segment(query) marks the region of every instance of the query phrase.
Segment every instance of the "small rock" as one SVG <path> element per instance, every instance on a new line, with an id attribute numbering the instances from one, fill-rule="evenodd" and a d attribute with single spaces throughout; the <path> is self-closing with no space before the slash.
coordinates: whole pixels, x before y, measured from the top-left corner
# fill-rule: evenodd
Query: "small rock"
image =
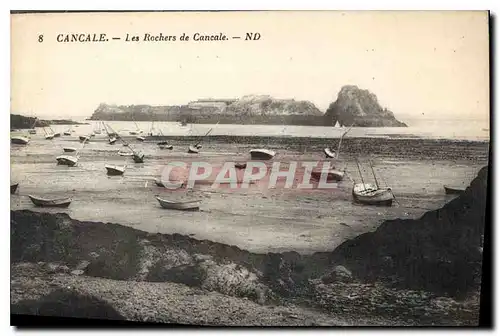
<path id="1" fill-rule="evenodd" d="M 82 270 L 77 270 L 79 269 L 71 271 L 72 276 L 73 275 L 78 275 L 76 276 L 80 275 L 83 275 L 84 273 L 84 271 Z"/>
<path id="2" fill-rule="evenodd" d="M 89 256 L 94 259 L 96 259 L 100 256 L 99 254 L 95 252 L 91 252 L 90 254 L 89 252 Z"/>
<path id="3" fill-rule="evenodd" d="M 90 266 L 90 262 L 86 260 L 81 261 L 78 265 L 77 264 L 76 270 L 85 270 L 88 266 L 89 264 Z"/>
<path id="4" fill-rule="evenodd" d="M 341 265 L 338 265 L 334 267 L 332 271 L 321 277 L 322 282 L 325 284 L 331 283 L 337 281 L 342 281 L 351 280 L 352 278 L 352 273 L 345 267 Z"/>
<path id="5" fill-rule="evenodd" d="M 45 266 L 47 267 L 47 271 L 50 273 L 57 273 L 57 270 L 58 272 L 60 266 L 57 264 L 53 263 L 49 263 Z"/>

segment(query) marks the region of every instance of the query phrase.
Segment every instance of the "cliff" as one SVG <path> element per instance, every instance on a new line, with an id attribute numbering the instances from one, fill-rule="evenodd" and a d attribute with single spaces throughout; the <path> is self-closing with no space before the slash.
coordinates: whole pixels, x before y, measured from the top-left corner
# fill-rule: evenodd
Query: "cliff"
<path id="1" fill-rule="evenodd" d="M 377 99 L 376 95 L 366 90 L 361 90 L 356 86 L 351 85 L 344 86 L 338 94 L 337 100 L 330 105 L 324 116 L 324 121 L 325 125 L 335 125 L 337 121 L 343 126 L 368 127 L 407 127 L 406 124 L 397 120 L 392 112 L 380 106 Z"/>
<path id="2" fill-rule="evenodd" d="M 198 100 L 187 105 L 169 106 L 131 105 L 127 106 L 117 105 L 100 104 L 89 120 L 103 120 L 152 121 L 185 121 L 191 123 L 217 123 L 228 124 L 232 123 L 239 124 L 254 124 L 323 125 L 323 114 L 312 102 L 280 99 L 276 99 L 269 96 L 246 96 L 235 100 Z"/>

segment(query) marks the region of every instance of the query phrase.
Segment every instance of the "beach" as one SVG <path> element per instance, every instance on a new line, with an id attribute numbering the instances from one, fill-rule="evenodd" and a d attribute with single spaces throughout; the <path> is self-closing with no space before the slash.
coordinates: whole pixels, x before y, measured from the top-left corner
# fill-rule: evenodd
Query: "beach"
<path id="1" fill-rule="evenodd" d="M 130 157 L 119 156 L 117 152 L 126 150 L 121 143 L 109 145 L 105 134 L 97 135 L 79 152 L 80 158 L 76 167 L 58 166 L 55 157 L 63 154 L 63 146 L 82 147 L 77 137 L 91 129 L 92 125 L 81 125 L 73 135 L 46 141 L 40 129 L 27 146 L 11 145 L 11 182 L 19 182 L 19 191 L 11 197 L 11 210 L 27 209 L 46 212 L 64 212 L 78 220 L 118 223 L 152 233 L 177 233 L 231 245 L 256 253 L 295 251 L 306 254 L 332 250 L 343 242 L 362 233 L 375 230 L 384 220 L 399 218 L 419 218 L 425 211 L 437 209 L 454 198 L 444 193 L 443 185 L 466 187 L 480 169 L 488 163 L 489 142 L 482 140 L 457 140 L 404 136 L 372 137 L 355 130 L 359 136 L 345 137 L 342 147 L 342 155 L 337 164 L 346 168 L 346 178 L 333 190 L 307 190 L 251 187 L 247 189 L 214 188 L 208 184 L 195 185 L 188 197 L 202 200 L 199 212 L 184 212 L 162 209 L 154 196 L 177 198 L 178 192 L 155 186 L 154 179 L 160 177 L 166 164 L 173 161 L 191 162 L 202 161 L 221 166 L 226 161 L 245 162 L 250 159 L 249 150 L 255 148 L 269 148 L 278 152 L 272 161 L 282 163 L 325 160 L 323 148 L 336 145 L 337 139 L 316 137 L 251 136 L 241 137 L 217 134 L 206 138 L 190 135 L 170 135 L 167 140 L 173 145 L 173 150 L 160 150 L 154 141 L 140 142 L 124 134 L 134 150 L 141 150 L 146 156 L 143 164 L 135 164 Z M 368 163 L 372 161 L 379 184 L 391 187 L 396 199 L 392 207 L 363 206 L 353 203 L 351 193 L 353 182 L 361 182 L 355 159 L 361 163 L 361 170 L 366 183 L 375 183 Z M 26 195 L 36 195 L 44 197 L 71 197 L 73 201 L 68 209 L 35 208 Z M 111 177 L 106 175 L 105 164 L 127 165 L 125 175 Z M 187 154 L 187 147 L 197 139 L 203 139 L 200 154 Z M 128 128 L 133 129 L 133 123 L 128 123 Z"/>

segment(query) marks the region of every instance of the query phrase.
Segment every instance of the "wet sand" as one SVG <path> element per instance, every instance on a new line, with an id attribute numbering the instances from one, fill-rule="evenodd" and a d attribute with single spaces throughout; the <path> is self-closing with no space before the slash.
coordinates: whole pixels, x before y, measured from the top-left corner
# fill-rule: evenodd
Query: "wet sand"
<path id="1" fill-rule="evenodd" d="M 126 149 L 120 144 L 108 145 L 104 135 L 98 135 L 81 151 L 78 167 L 57 166 L 55 157 L 63 153 L 62 146 L 81 147 L 77 137 L 62 137 L 49 141 L 36 134 L 27 146 L 11 145 L 11 182 L 19 182 L 19 190 L 11 199 L 11 210 L 26 209 L 48 212 L 65 212 L 75 219 L 118 223 L 151 232 L 188 234 L 197 239 L 205 239 L 237 246 L 253 252 L 278 252 L 294 250 L 300 253 L 331 250 L 347 239 L 375 229 L 383 220 L 397 218 L 417 218 L 427 211 L 439 208 L 454 196 L 444 195 L 443 184 L 466 186 L 475 176 L 481 167 L 487 164 L 488 142 L 421 140 L 346 139 L 345 154 L 341 164 L 346 165 L 348 177 L 341 182 L 337 190 L 310 190 L 251 188 L 247 190 L 213 189 L 208 185 L 197 185 L 189 197 L 203 199 L 200 212 L 186 212 L 162 209 L 155 198 L 155 194 L 165 198 L 173 197 L 173 192 L 156 186 L 152 180 L 159 177 L 165 164 L 171 161 L 191 162 L 195 160 L 215 163 L 249 160 L 248 150 L 256 146 L 248 143 L 224 143 L 213 140 L 205 141 L 199 155 L 187 154 L 187 148 L 190 143 L 188 139 L 172 139 L 173 150 L 161 150 L 152 142 L 132 142 L 133 149 L 141 149 L 146 155 L 144 164 L 135 164 L 130 157 L 118 156 L 117 151 Z M 373 160 L 379 182 L 392 188 L 397 201 L 392 207 L 361 206 L 352 203 L 351 193 L 352 179 L 360 183 L 354 157 L 363 162 L 365 182 L 373 183 L 367 160 Z M 278 151 L 273 161 L 313 161 L 324 160 L 321 141 L 297 144 L 293 138 L 281 138 L 274 143 L 268 143 L 268 147 Z M 43 196 L 70 196 L 74 200 L 68 209 L 54 209 L 36 208 L 28 198 L 28 194 Z M 108 177 L 104 165 L 109 164 L 126 164 L 127 168 L 124 176 Z M 333 140 L 322 140 L 327 144 Z"/>

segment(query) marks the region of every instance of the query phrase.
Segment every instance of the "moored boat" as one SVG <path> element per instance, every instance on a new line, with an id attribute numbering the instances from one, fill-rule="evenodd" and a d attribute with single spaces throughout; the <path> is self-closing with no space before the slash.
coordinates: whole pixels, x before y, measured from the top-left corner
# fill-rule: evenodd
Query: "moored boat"
<path id="1" fill-rule="evenodd" d="M 254 149 L 249 151 L 252 159 L 257 159 L 268 160 L 273 158 L 276 154 L 276 152 L 271 150 L 265 149 Z"/>
<path id="2" fill-rule="evenodd" d="M 200 204 L 201 204 L 201 200 L 179 201 L 171 201 L 163 199 L 159 197 L 156 197 L 161 206 L 162 207 L 166 209 L 182 210 L 187 211 L 194 211 L 199 210 Z"/>
<path id="3" fill-rule="evenodd" d="M 45 137 L 46 140 L 52 140 L 54 138 L 54 134 L 46 134 Z"/>
<path id="4" fill-rule="evenodd" d="M 29 129 L 28 132 L 30 134 L 36 134 L 37 133 L 36 129 Z"/>
<path id="5" fill-rule="evenodd" d="M 135 155 L 131 152 L 126 152 L 118 151 L 118 155 L 123 156 L 132 156 Z"/>
<path id="6" fill-rule="evenodd" d="M 322 175 L 322 174 L 326 174 L 326 181 L 342 181 L 345 175 L 344 171 L 337 170 L 335 169 L 331 169 L 327 171 L 319 170 L 315 170 L 311 171 L 311 177 L 316 180 L 320 180 Z"/>
<path id="7" fill-rule="evenodd" d="M 78 157 L 74 156 L 65 155 L 61 155 L 61 156 L 56 157 L 57 163 L 59 165 L 66 165 L 71 167 L 76 165 L 78 161 Z"/>
<path id="8" fill-rule="evenodd" d="M 13 183 L 15 184 L 11 184 L 10 187 L 10 193 L 13 194 L 15 193 L 18 187 L 19 183 Z"/>
<path id="9" fill-rule="evenodd" d="M 144 161 L 144 154 L 140 153 L 136 153 L 134 152 L 132 157 L 134 162 L 137 163 L 143 163 Z"/>
<path id="10" fill-rule="evenodd" d="M 110 165 L 105 165 L 106 170 L 108 175 L 123 175 L 126 167 L 124 164 L 124 166 Z"/>
<path id="11" fill-rule="evenodd" d="M 445 193 L 448 194 L 460 194 L 464 193 L 466 188 L 460 187 L 453 187 L 444 185 Z"/>
<path id="12" fill-rule="evenodd" d="M 64 134 L 63 135 L 67 136 L 71 136 L 71 132 L 70 131 L 66 131 L 62 133 Z"/>
<path id="13" fill-rule="evenodd" d="M 362 204 L 370 205 L 391 206 L 394 198 L 391 188 L 379 188 L 371 184 L 359 183 L 360 184 L 355 184 L 352 191 L 352 195 L 355 202 Z"/>
<path id="14" fill-rule="evenodd" d="M 247 167 L 247 163 L 235 163 L 235 168 L 240 169 L 245 169 Z"/>
<path id="15" fill-rule="evenodd" d="M 110 137 L 108 140 L 109 144 L 113 145 L 114 144 L 115 144 L 117 140 L 116 137 Z"/>
<path id="16" fill-rule="evenodd" d="M 143 142 L 145 139 L 144 137 L 140 136 L 136 136 L 136 140 Z"/>
<path id="17" fill-rule="evenodd" d="M 14 144 L 26 145 L 27 144 L 31 141 L 30 140 L 28 137 L 22 136 L 12 136 L 11 139 L 11 143 Z"/>
<path id="18" fill-rule="evenodd" d="M 77 150 L 76 148 L 72 147 L 63 147 L 63 151 L 66 152 L 76 152 Z"/>
<path id="19" fill-rule="evenodd" d="M 324 151 L 325 154 L 327 158 L 335 158 L 336 156 L 336 155 L 335 151 L 334 151 L 329 148 L 325 148 Z"/>
<path id="20" fill-rule="evenodd" d="M 190 145 L 188 148 L 188 153 L 194 153 L 192 154 L 199 153 L 199 149 L 194 145 Z"/>
<path id="21" fill-rule="evenodd" d="M 53 132 L 53 137 L 59 137 L 62 135 L 58 132 L 54 133 Z"/>
<path id="22" fill-rule="evenodd" d="M 71 204 L 71 199 L 69 198 L 61 198 L 47 199 L 31 195 L 27 195 L 33 203 L 37 206 L 44 207 L 67 207 Z"/>
<path id="23" fill-rule="evenodd" d="M 79 135 L 79 140 L 82 142 L 87 142 L 91 139 L 90 138 L 89 136 L 85 136 L 81 135 L 80 137 Z"/>

